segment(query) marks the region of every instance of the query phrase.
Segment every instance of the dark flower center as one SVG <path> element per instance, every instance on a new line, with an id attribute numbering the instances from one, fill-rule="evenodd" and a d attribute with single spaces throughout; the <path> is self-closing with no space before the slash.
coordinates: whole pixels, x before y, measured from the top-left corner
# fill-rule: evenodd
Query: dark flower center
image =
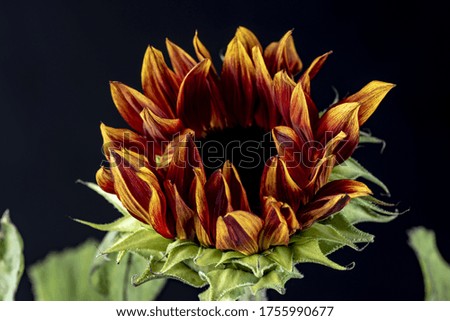
<path id="1" fill-rule="evenodd" d="M 197 143 L 202 159 L 205 170 L 208 177 L 216 170 L 221 168 L 228 159 L 236 168 L 247 194 L 252 211 L 258 213 L 260 209 L 259 194 L 259 186 L 265 163 L 271 156 L 276 155 L 276 150 L 271 133 L 266 131 L 261 128 L 256 126 L 245 128 L 237 127 L 220 130 L 211 130 L 205 138 L 199 140 Z"/>

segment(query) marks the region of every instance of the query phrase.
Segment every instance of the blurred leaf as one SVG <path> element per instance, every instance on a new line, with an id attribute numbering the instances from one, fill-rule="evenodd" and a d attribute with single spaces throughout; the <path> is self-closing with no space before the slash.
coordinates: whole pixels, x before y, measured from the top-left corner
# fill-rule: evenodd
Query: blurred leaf
<path id="1" fill-rule="evenodd" d="M 434 232 L 423 227 L 417 227 L 408 231 L 409 239 L 409 244 L 415 252 L 419 261 L 423 273 L 425 293 L 425 300 L 433 300 L 446 301 L 450 300 L 450 266 L 442 257 L 437 247 L 436 242 L 435 234 Z"/>
<path id="2" fill-rule="evenodd" d="M 23 242 L 21 237 L 18 231 L 11 221 L 9 216 L 9 212 L 6 210 L 0 220 L 0 301 L 9 301 L 14 300 L 14 296 L 16 291 L 24 269 Z"/>
<path id="3" fill-rule="evenodd" d="M 36 300 L 47 301 L 68 301 L 133 300 L 152 300 L 157 296 L 164 285 L 164 280 L 159 280 L 149 283 L 145 286 L 137 288 L 132 285 L 131 280 L 133 275 L 143 270 L 147 265 L 147 261 L 140 256 L 127 253 L 120 264 L 117 264 L 107 256 L 98 256 L 98 242 L 89 240 L 75 248 L 67 249 L 59 253 L 51 253 L 42 261 L 32 266 L 28 271 L 31 279 Z M 114 235 L 108 233 L 106 238 L 107 242 L 114 241 Z"/>

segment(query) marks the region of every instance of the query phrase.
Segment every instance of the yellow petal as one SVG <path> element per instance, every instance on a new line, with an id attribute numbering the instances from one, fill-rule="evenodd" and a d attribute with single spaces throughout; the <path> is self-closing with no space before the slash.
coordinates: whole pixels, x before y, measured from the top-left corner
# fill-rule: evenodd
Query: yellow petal
<path id="1" fill-rule="evenodd" d="M 103 152 L 107 159 L 109 159 L 109 150 L 112 149 L 122 149 L 122 148 L 136 152 L 144 156 L 147 156 L 147 151 L 148 147 L 147 141 L 144 137 L 139 135 L 132 131 L 127 129 L 118 129 L 106 126 L 101 122 L 100 128 L 103 139 L 103 147 L 102 145 Z"/>
<path id="2" fill-rule="evenodd" d="M 394 84 L 380 81 L 372 81 L 365 86 L 358 92 L 346 98 L 338 103 L 351 102 L 356 102 L 360 104 L 359 114 L 358 112 L 359 126 L 360 126 L 366 122 L 367 120 L 373 113 L 390 90 L 395 86 Z"/>
<path id="3" fill-rule="evenodd" d="M 293 90 L 290 102 L 290 118 L 292 125 L 293 129 L 294 129 L 302 142 L 308 143 L 312 143 L 314 138 L 311 125 L 308 105 L 305 94 L 303 90 L 302 84 L 297 84 Z"/>
<path id="4" fill-rule="evenodd" d="M 175 44 L 168 39 L 166 39 L 166 45 L 172 66 L 179 80 L 181 81 L 193 67 L 197 64 L 195 60 L 186 52 L 180 47 Z"/>
<path id="5" fill-rule="evenodd" d="M 308 94 L 312 93 L 311 92 L 310 85 L 310 81 L 315 77 L 322 67 L 330 54 L 332 54 L 332 51 L 330 51 L 326 53 L 314 59 L 314 60 L 309 67 L 305 70 L 300 79 L 299 82 L 302 83 L 304 91 Z"/>
<path id="6" fill-rule="evenodd" d="M 231 201 L 231 205 L 233 210 L 237 210 L 250 211 L 249 203 L 247 198 L 247 194 L 243 186 L 238 173 L 236 169 L 232 163 L 227 160 L 223 166 L 222 170 L 223 176 L 229 187 L 230 191 Z"/>
<path id="7" fill-rule="evenodd" d="M 261 250 L 265 250 L 270 248 L 271 246 L 284 245 L 288 246 L 289 240 L 289 228 L 285 218 L 281 212 L 282 202 L 277 202 L 274 198 L 270 197 L 264 199 L 263 212 L 263 216 L 264 224 L 261 232 L 259 236 L 259 246 Z"/>
<path id="8" fill-rule="evenodd" d="M 279 42 L 272 43 L 265 49 L 264 53 L 264 57 L 267 63 L 268 68 L 272 76 L 273 75 L 282 70 L 283 70 L 291 77 L 295 75 L 301 71 L 302 67 L 302 63 L 300 58 L 295 48 L 294 42 L 292 36 L 292 30 L 290 30 L 281 38 Z"/>
<path id="9" fill-rule="evenodd" d="M 252 49 L 255 47 L 262 51 L 262 47 L 259 41 L 252 31 L 244 27 L 240 26 L 241 27 L 238 27 L 235 35 L 236 37 L 244 47 L 248 54 L 250 57 L 252 53 Z"/>
<path id="10" fill-rule="evenodd" d="M 240 252 L 246 255 L 250 255 L 258 252 L 259 248 L 258 247 L 259 234 L 263 226 L 263 221 L 257 216 L 251 213 L 243 211 L 235 211 L 227 214 L 223 217 L 219 217 L 217 221 L 217 231 L 216 248 L 222 250 L 232 250 Z"/>
<path id="11" fill-rule="evenodd" d="M 291 126 L 290 111 L 292 93 L 296 85 L 296 83 L 289 77 L 285 71 L 281 71 L 276 73 L 273 80 L 275 104 L 284 121 L 287 126 Z"/>

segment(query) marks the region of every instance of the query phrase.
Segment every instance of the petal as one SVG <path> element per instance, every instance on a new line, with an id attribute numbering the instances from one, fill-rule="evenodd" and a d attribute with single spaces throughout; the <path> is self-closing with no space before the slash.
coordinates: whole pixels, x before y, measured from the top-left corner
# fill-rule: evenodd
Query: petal
<path id="1" fill-rule="evenodd" d="M 230 109 L 230 116 L 234 118 L 234 121 L 243 127 L 252 125 L 253 112 L 255 101 L 255 87 L 254 83 L 255 71 L 252 61 L 241 42 L 235 37 L 229 44 L 226 51 L 223 64 L 221 76 L 221 82 L 223 85 L 225 105 Z"/>
<path id="2" fill-rule="evenodd" d="M 176 234 L 179 239 L 193 239 L 195 234 L 194 227 L 194 218 L 195 214 L 193 210 L 187 205 L 178 192 L 177 187 L 169 181 L 166 180 L 164 183 L 165 190 L 165 194 L 167 198 L 168 205 L 169 205 L 175 220 Z"/>
<path id="3" fill-rule="evenodd" d="M 195 228 L 197 236 L 201 244 L 205 246 L 209 246 L 213 245 L 212 239 L 213 231 L 215 227 L 211 231 L 211 217 L 209 214 L 208 202 L 206 197 L 205 188 L 205 177 L 204 173 L 198 168 L 194 168 L 194 172 L 195 176 L 193 183 L 190 190 L 190 203 L 195 211 L 196 212 L 195 221 Z"/>
<path id="4" fill-rule="evenodd" d="M 194 129 L 196 133 L 200 136 L 210 127 L 212 108 L 210 87 L 207 78 L 210 70 L 211 62 L 209 59 L 205 59 L 190 70 L 182 82 L 178 96 L 177 103 L 177 113 L 180 117 L 180 118 L 187 127 Z"/>
<path id="5" fill-rule="evenodd" d="M 110 82 L 110 86 L 111 94 L 113 101 L 122 117 L 133 129 L 140 133 L 143 133 L 143 122 L 140 116 L 140 112 L 145 108 L 143 103 L 142 94 L 131 88 L 118 82 Z"/>
<path id="6" fill-rule="evenodd" d="M 96 175 L 96 179 L 97 183 L 105 192 L 115 194 L 114 185 L 114 179 L 111 170 L 106 168 L 102 166 L 97 172 Z"/>
<path id="7" fill-rule="evenodd" d="M 111 150 L 111 171 L 114 177 L 114 188 L 118 197 L 133 217 L 144 223 L 152 226 L 158 233 L 167 238 L 173 238 L 175 235 L 173 218 L 167 215 L 166 210 L 166 200 L 155 175 L 146 167 L 137 168 L 133 166 L 133 161 L 129 162 L 124 156 L 123 151 L 119 150 Z"/>
<path id="8" fill-rule="evenodd" d="M 178 144 L 174 148 L 173 156 L 167 170 L 166 178 L 175 184 L 182 198 L 185 200 L 189 200 L 189 193 L 193 180 L 195 176 L 193 168 L 198 168 L 202 171 L 204 171 L 202 161 L 198 150 L 193 139 L 192 135 L 188 134 L 180 137 Z"/>
<path id="9" fill-rule="evenodd" d="M 231 203 L 231 196 L 229 187 L 221 171 L 222 170 L 216 170 L 210 177 L 206 183 L 204 187 L 208 205 L 209 212 L 209 216 L 205 223 L 209 225 L 206 227 L 204 223 L 203 225 L 208 233 L 209 232 L 212 239 L 215 240 L 216 238 L 215 230 L 216 224 L 218 218 L 233 210 Z"/>
<path id="10" fill-rule="evenodd" d="M 311 64 L 304 72 L 300 78 L 299 82 L 302 83 L 304 91 L 306 92 L 309 96 L 311 92 L 310 87 L 310 82 L 317 74 L 321 69 L 330 54 L 332 54 L 332 51 L 330 51 L 326 53 L 314 59 L 314 60 Z"/>
<path id="11" fill-rule="evenodd" d="M 301 141 L 308 144 L 312 143 L 314 138 L 310 121 L 308 105 L 305 94 L 303 90 L 302 84 L 297 84 L 292 93 L 290 104 L 290 118 L 293 128 L 296 132 Z"/>
<path id="12" fill-rule="evenodd" d="M 186 135 L 190 135 L 193 137 L 195 136 L 195 132 L 188 128 L 184 128 L 180 133 L 176 133 L 172 139 L 165 147 L 163 152 L 157 159 L 157 169 L 160 170 L 167 170 L 172 160 L 176 147 L 180 144 L 180 140 L 186 140 Z"/>
<path id="13" fill-rule="evenodd" d="M 346 135 L 345 140 L 338 145 L 333 153 L 336 155 L 337 162 L 340 163 L 352 155 L 359 141 L 359 127 L 358 116 L 360 104 L 356 102 L 344 103 L 337 105 L 332 108 L 328 109 L 326 113 L 320 118 L 316 136 L 323 146 L 334 137 L 343 131 Z"/>
<path id="14" fill-rule="evenodd" d="M 164 150 L 166 145 L 172 140 L 175 135 L 182 131 L 184 127 L 180 119 L 176 119 L 164 118 L 158 116 L 148 109 L 145 109 L 141 112 L 141 116 L 144 121 L 144 130 L 146 135 L 151 138 L 154 142 L 154 149 L 157 154 L 160 154 Z"/>
<path id="15" fill-rule="evenodd" d="M 268 197 L 270 198 L 265 198 L 263 208 L 263 216 L 264 224 L 261 232 L 259 236 L 259 246 L 261 250 L 265 250 L 270 248 L 271 246 L 282 245 L 288 245 L 290 235 L 288 226 L 286 220 L 281 212 L 282 203 L 277 201 L 272 197 Z"/>
<path id="16" fill-rule="evenodd" d="M 172 118 L 175 118 L 175 111 L 177 95 L 180 82 L 174 72 L 166 65 L 162 52 L 150 46 L 149 46 L 146 51 L 143 62 L 142 71 L 141 73 L 142 85 L 145 95 L 164 111 L 164 113 Z"/>
<path id="17" fill-rule="evenodd" d="M 286 126 L 277 126 L 272 130 L 272 134 L 279 157 L 283 160 L 290 174 L 296 183 L 300 186 L 304 186 L 308 182 L 307 179 L 310 174 L 310 166 L 308 157 L 305 153 L 307 152 L 307 145 L 301 141 L 293 129 Z"/>
<path id="18" fill-rule="evenodd" d="M 363 183 L 352 180 L 338 180 L 329 182 L 318 191 L 313 200 L 304 207 L 300 209 L 298 217 L 303 229 L 312 225 L 315 221 L 323 219 L 339 211 L 346 206 L 351 199 L 352 198 L 370 195 L 373 192 Z"/>
<path id="19" fill-rule="evenodd" d="M 243 186 L 238 173 L 236 169 L 232 163 L 227 160 L 223 166 L 222 172 L 223 176 L 229 187 L 230 191 L 231 199 L 231 203 L 233 210 L 237 210 L 250 211 L 250 208 L 245 189 Z"/>
<path id="20" fill-rule="evenodd" d="M 265 59 L 269 70 L 272 76 L 281 70 L 285 70 L 287 74 L 291 77 L 295 75 L 301 71 L 302 67 L 302 63 L 300 58 L 295 48 L 295 45 L 292 36 L 292 30 L 290 30 L 281 38 L 279 42 L 272 43 L 265 49 L 264 54 Z"/>
<path id="21" fill-rule="evenodd" d="M 262 201 L 265 196 L 271 196 L 280 201 L 288 204 L 296 211 L 302 200 L 302 190 L 292 178 L 286 167 L 285 161 L 277 157 L 272 157 L 265 165 L 261 180 L 260 191 L 260 197 Z"/>
<path id="22" fill-rule="evenodd" d="M 269 73 L 264 61 L 261 50 L 257 47 L 254 47 L 252 51 L 252 56 L 255 67 L 256 90 L 258 94 L 259 100 L 255 113 L 255 120 L 257 125 L 267 130 L 269 130 L 280 123 L 280 116 L 276 107 L 274 98 L 274 90 L 272 78 Z"/>
<path id="23" fill-rule="evenodd" d="M 180 82 L 187 74 L 197 63 L 191 56 L 180 47 L 173 43 L 168 39 L 166 39 L 166 45 L 172 66 Z"/>
<path id="24" fill-rule="evenodd" d="M 262 47 L 259 41 L 252 31 L 244 27 L 241 26 L 237 28 L 237 30 L 235 36 L 244 47 L 250 57 L 252 54 L 252 49 L 255 47 L 262 51 Z"/>
<path id="25" fill-rule="evenodd" d="M 368 118 L 372 115 L 380 103 L 387 94 L 395 85 L 390 83 L 379 81 L 372 81 L 365 86 L 358 92 L 346 98 L 338 103 L 351 102 L 358 102 L 360 105 L 358 116 L 360 126 L 366 122 Z"/>
<path id="26" fill-rule="evenodd" d="M 196 30 L 193 40 L 193 44 L 195 51 L 197 57 L 199 61 L 203 60 L 204 59 L 208 59 L 212 61 L 212 59 L 211 55 L 208 50 L 203 44 L 198 37 L 198 33 Z"/>
<path id="27" fill-rule="evenodd" d="M 103 147 L 102 145 L 103 152 L 106 158 L 109 159 L 109 149 L 125 149 L 133 151 L 141 155 L 147 156 L 148 149 L 152 145 L 145 138 L 128 129 L 118 129 L 111 127 L 109 127 L 101 123 L 100 128 L 103 139 Z"/>
<path id="28" fill-rule="evenodd" d="M 283 119 L 285 124 L 289 126 L 291 125 L 290 114 L 290 108 L 292 93 L 296 85 L 296 83 L 289 77 L 285 71 L 281 71 L 276 73 L 273 80 L 275 104 Z"/>
<path id="29" fill-rule="evenodd" d="M 263 221 L 257 216 L 251 213 L 243 211 L 234 211 L 227 214 L 223 217 L 219 217 L 217 221 L 217 233 L 216 248 L 220 250 L 232 250 L 240 252 L 246 255 L 250 255 L 258 252 L 258 244 L 259 234 L 263 226 Z"/>

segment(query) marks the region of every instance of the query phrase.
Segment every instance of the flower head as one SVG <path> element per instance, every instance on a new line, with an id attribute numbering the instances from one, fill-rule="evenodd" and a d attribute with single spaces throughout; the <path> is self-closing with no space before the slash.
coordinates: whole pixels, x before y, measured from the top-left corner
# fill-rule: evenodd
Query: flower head
<path id="1" fill-rule="evenodd" d="M 116 194 L 130 214 L 168 239 L 191 240 L 205 247 L 214 247 L 220 250 L 233 250 L 249 256 L 275 246 L 288 244 L 292 235 L 341 210 L 354 198 L 370 195 L 371 191 L 364 183 L 351 179 L 329 180 L 332 170 L 351 156 L 359 141 L 360 127 L 370 116 L 393 85 L 379 81 L 372 81 L 355 94 L 348 96 L 329 107 L 321 116 L 312 98 L 311 82 L 332 52 L 317 57 L 301 74 L 303 66 L 295 48 L 291 30 L 280 39 L 263 48 L 256 36 L 248 29 L 240 26 L 227 47 L 221 71 L 213 65 L 211 55 L 195 33 L 193 41 L 195 58 L 167 39 L 166 43 L 171 69 L 166 63 L 162 52 L 152 47 L 147 47 L 142 68 L 142 93 L 119 82 L 110 82 L 113 100 L 119 112 L 133 130 L 112 128 L 101 124 L 105 155 L 111 166 L 101 168 L 97 173 L 97 182 L 104 191 Z M 277 153 L 266 161 L 259 186 L 243 186 L 240 176 L 241 169 L 229 161 L 208 176 L 196 141 L 207 138 L 210 133 L 237 127 L 246 128 L 255 126 L 271 133 Z M 259 205 L 252 209 L 247 196 L 248 188 L 259 189 Z"/>

